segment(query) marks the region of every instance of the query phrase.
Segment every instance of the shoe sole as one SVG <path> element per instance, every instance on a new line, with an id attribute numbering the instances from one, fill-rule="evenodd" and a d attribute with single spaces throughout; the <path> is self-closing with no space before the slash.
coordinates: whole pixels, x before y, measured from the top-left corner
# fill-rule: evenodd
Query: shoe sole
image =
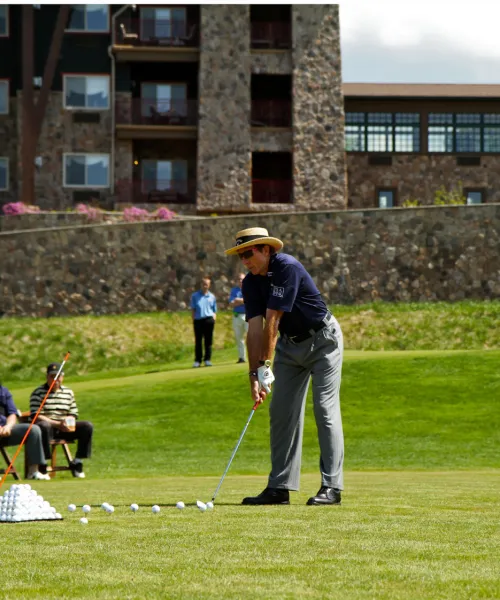
<path id="1" fill-rule="evenodd" d="M 253 506 L 261 506 L 282 505 L 290 505 L 290 501 L 274 502 L 262 502 L 264 503 L 256 502 L 244 502 L 243 500 L 242 505 Z"/>
<path id="2" fill-rule="evenodd" d="M 306 504 L 307 505 L 328 506 L 332 506 L 336 505 L 337 506 L 341 505 L 341 501 L 335 502 L 334 501 L 330 502 L 324 502 L 312 501 L 308 500 Z"/>

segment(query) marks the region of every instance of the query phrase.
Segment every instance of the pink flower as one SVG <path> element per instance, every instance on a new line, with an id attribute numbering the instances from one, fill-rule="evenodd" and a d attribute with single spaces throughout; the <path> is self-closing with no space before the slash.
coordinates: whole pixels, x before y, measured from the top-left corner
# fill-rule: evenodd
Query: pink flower
<path id="1" fill-rule="evenodd" d="M 147 210 L 136 207 L 130 207 L 124 209 L 123 214 L 124 220 L 130 222 L 142 221 L 146 221 L 150 219 L 150 214 Z"/>
<path id="2" fill-rule="evenodd" d="M 176 213 L 170 210 L 166 207 L 160 207 L 153 213 L 153 217 L 156 219 L 161 220 L 172 220 L 176 215 Z"/>
<path id="3" fill-rule="evenodd" d="M 3 211 L 5 215 L 11 215 L 32 214 L 39 213 L 41 209 L 37 206 L 31 205 L 27 205 L 22 202 L 15 202 L 13 203 L 8 203 L 3 206 Z"/>

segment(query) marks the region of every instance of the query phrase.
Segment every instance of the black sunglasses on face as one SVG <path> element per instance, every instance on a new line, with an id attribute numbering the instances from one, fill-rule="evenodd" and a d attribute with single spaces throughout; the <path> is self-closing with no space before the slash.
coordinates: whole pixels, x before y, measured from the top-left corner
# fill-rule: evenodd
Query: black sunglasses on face
<path id="1" fill-rule="evenodd" d="M 240 253 L 239 254 L 240 261 L 242 259 L 250 259 L 253 255 L 253 248 L 250 249 Z"/>

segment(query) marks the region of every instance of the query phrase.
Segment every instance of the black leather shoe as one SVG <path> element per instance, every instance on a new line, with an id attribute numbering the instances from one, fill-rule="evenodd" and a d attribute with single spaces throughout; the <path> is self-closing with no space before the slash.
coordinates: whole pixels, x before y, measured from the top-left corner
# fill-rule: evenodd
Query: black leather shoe
<path id="1" fill-rule="evenodd" d="M 307 501 L 307 505 L 341 505 L 341 493 L 340 489 L 322 486 L 316 495 L 317 496 L 312 497 Z"/>
<path id="2" fill-rule="evenodd" d="M 262 493 L 255 497 L 247 497 L 243 499 L 242 504 L 245 505 L 274 505 L 272 504 L 288 505 L 290 504 L 289 499 L 289 491 L 282 489 L 266 488 Z"/>

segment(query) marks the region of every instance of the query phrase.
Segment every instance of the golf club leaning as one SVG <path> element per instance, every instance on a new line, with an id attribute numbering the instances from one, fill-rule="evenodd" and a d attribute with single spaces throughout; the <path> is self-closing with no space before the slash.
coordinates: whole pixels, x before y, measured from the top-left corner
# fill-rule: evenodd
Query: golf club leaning
<path id="1" fill-rule="evenodd" d="M 239 438 L 230 458 L 226 468 L 212 497 L 212 502 L 214 502 L 217 495 L 231 464 L 238 449 L 253 416 L 256 410 L 260 403 L 261 402 L 256 402 L 253 407 L 243 430 Z"/>

